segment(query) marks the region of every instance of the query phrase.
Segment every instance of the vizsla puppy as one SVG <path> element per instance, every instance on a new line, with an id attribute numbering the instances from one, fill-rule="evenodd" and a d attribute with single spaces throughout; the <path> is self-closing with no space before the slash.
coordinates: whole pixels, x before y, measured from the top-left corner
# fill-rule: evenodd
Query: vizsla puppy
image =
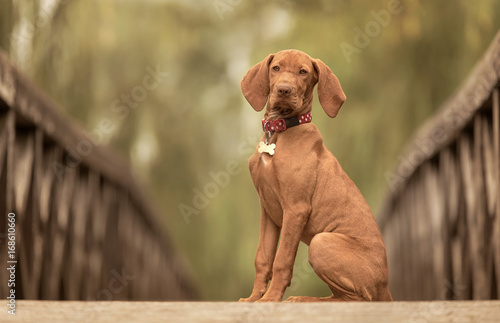
<path id="1" fill-rule="evenodd" d="M 327 297 L 291 297 L 286 301 L 392 301 L 388 286 L 388 269 L 384 242 L 374 217 L 366 201 L 356 186 L 345 173 L 337 160 L 325 147 L 318 129 L 311 122 L 311 113 L 313 98 L 313 89 L 317 83 L 319 100 L 328 117 L 335 117 L 346 98 L 337 78 L 323 62 L 297 50 L 286 50 L 270 55 L 248 71 L 241 81 L 242 92 L 255 111 L 261 111 L 267 102 L 263 123 L 265 133 L 258 148 L 249 160 L 249 166 L 252 178 L 260 199 L 261 209 L 260 239 L 255 260 L 256 273 L 253 290 L 250 297 L 239 300 L 243 302 L 266 301 L 280 302 L 286 289 L 290 284 L 297 250 L 300 240 L 309 245 L 309 261 L 316 274 L 328 285 L 334 295 Z M 279 233 L 282 239 L 278 248 Z"/>

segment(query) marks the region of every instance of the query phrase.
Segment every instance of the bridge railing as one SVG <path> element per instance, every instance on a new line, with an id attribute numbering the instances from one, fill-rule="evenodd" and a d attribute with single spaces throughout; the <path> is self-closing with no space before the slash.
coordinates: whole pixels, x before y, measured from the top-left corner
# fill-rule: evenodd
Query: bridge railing
<path id="1" fill-rule="evenodd" d="M 78 125 L 60 112 L 60 108 L 11 65 L 4 54 L 0 52 L 0 261 L 2 267 L 8 264 L 15 264 L 16 298 L 34 299 L 109 300 L 188 300 L 196 297 L 196 290 L 188 268 L 161 228 L 158 215 L 149 205 L 128 164 L 108 148 L 93 144 Z M 13 259 L 9 258 L 8 242 L 13 232 L 8 220 L 15 217 L 15 251 Z M 4 299 L 11 293 L 5 278 L 0 285 L 0 298 Z M 2 269 L 0 277 L 6 276 L 7 271 Z"/>
<path id="2" fill-rule="evenodd" d="M 395 299 L 415 300 L 440 299 L 482 299 L 499 298 L 500 286 L 500 146 L 499 121 L 500 37 L 499 32 L 482 59 L 455 94 L 417 131 L 406 150 L 399 158 L 400 163 L 393 171 L 385 174 L 391 188 L 379 218 L 387 249 L 390 268 L 391 290 Z"/>

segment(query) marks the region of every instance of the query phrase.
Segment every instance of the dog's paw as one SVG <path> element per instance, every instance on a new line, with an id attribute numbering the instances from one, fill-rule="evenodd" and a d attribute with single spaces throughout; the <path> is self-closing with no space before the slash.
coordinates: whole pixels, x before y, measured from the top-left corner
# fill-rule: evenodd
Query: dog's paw
<path id="1" fill-rule="evenodd" d="M 339 300 L 333 297 L 334 296 L 324 297 L 319 297 L 301 296 L 291 296 L 284 301 L 286 302 L 290 302 L 294 303 L 299 302 L 319 302 L 332 301 L 336 301 Z"/>
<path id="2" fill-rule="evenodd" d="M 280 302 L 282 301 L 282 297 L 276 296 L 269 296 L 266 294 L 260 299 L 255 302 Z"/>
<path id="3" fill-rule="evenodd" d="M 259 300 L 259 299 L 260 298 L 251 296 L 247 298 L 240 298 L 238 301 L 238 303 L 249 302 L 255 302 Z"/>
<path id="4" fill-rule="evenodd" d="M 240 298 L 238 301 L 238 303 L 249 302 L 253 302 L 248 298 Z"/>
<path id="5" fill-rule="evenodd" d="M 315 302 L 320 301 L 322 300 L 318 297 L 299 296 L 290 296 L 284 301 L 286 302 L 290 302 L 294 303 L 299 302 Z"/>
<path id="6" fill-rule="evenodd" d="M 300 297 L 296 296 L 292 296 L 288 297 L 285 301 L 286 302 L 300 302 Z"/>
<path id="7" fill-rule="evenodd" d="M 281 300 L 265 299 L 261 299 L 255 302 L 257 303 L 261 303 L 276 302 L 281 302 Z"/>

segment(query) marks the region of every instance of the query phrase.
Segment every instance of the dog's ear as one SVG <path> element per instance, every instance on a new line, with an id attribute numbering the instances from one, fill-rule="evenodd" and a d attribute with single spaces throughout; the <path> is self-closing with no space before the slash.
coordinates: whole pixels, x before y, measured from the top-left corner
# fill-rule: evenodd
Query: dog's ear
<path id="1" fill-rule="evenodd" d="M 268 99 L 270 89 L 269 70 L 269 66 L 274 57 L 274 54 L 270 54 L 262 61 L 251 68 L 244 76 L 241 82 L 241 89 L 243 94 L 254 110 L 261 111 L 264 107 Z"/>
<path id="2" fill-rule="evenodd" d="M 319 101 L 324 110 L 329 117 L 333 118 L 337 115 L 339 110 L 346 99 L 346 97 L 341 87 L 340 82 L 328 66 L 318 59 L 313 59 L 312 62 L 315 69 L 318 75 L 318 95 Z"/>

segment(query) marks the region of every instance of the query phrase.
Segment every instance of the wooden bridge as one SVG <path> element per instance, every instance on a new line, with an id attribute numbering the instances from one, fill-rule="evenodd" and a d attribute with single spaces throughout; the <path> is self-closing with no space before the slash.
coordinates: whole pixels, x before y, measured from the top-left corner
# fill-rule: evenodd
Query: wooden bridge
<path id="1" fill-rule="evenodd" d="M 386 175 L 391 190 L 379 219 L 387 246 L 391 275 L 391 290 L 396 300 L 413 300 L 409 302 L 379 303 L 291 304 L 283 303 L 257 304 L 178 302 L 150 302 L 154 300 L 196 300 L 196 287 L 186 265 L 168 240 L 168 235 L 160 229 L 158 216 L 150 206 L 127 164 L 109 149 L 93 144 L 76 124 L 61 114 L 57 105 L 35 87 L 0 54 L 0 263 L 16 265 L 16 316 L 7 314 L 11 292 L 7 285 L 8 271 L 2 270 L 0 276 L 0 296 L 6 303 L 0 321 L 49 322 L 135 322 L 145 321 L 194 322 L 239 322 L 340 321 L 409 322 L 457 321 L 498 322 L 500 313 L 499 289 L 500 281 L 500 146 L 499 122 L 500 32 L 481 61 L 460 88 L 414 136 L 395 169 Z M 15 217 L 15 258 L 9 258 L 8 243 L 11 224 L 9 213 Z M 98 300 L 119 300 L 115 302 L 95 302 Z M 124 302 L 133 300 L 148 300 L 148 302 Z"/>

